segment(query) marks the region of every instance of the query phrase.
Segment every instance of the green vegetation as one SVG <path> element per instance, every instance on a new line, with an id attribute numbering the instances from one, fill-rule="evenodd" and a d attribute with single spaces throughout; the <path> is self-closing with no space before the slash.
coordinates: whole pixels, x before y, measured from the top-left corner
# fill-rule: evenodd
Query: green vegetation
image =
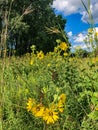
<path id="1" fill-rule="evenodd" d="M 1 81 L 0 88 L 0 113 L 1 117 L 0 122 L 1 130 L 27 130 L 31 129 L 38 130 L 36 129 L 45 130 L 49 130 L 47 129 L 54 130 L 52 129 L 59 130 L 88 130 L 92 129 L 93 130 L 97 130 L 98 126 L 98 121 L 97 123 L 98 117 L 98 57 L 94 58 L 71 58 L 67 55 L 62 55 L 67 52 L 65 51 L 61 56 L 61 52 L 64 46 L 60 49 L 62 43 L 58 44 L 59 51 L 50 52 L 45 55 L 41 50 L 41 52 L 35 51 L 37 53 L 28 53 L 20 58 L 12 56 L 9 60 L 8 58 L 0 60 L 0 70 L 1 74 L 0 77 Z M 63 93 L 66 97 L 66 101 L 63 95 L 62 102 L 60 102 L 60 98 Z M 47 116 L 42 117 L 43 111 Z M 48 112 L 53 113 L 47 115 Z M 53 117 L 52 119 L 51 114 Z M 64 45 L 64 41 L 63 44 Z"/>
<path id="2" fill-rule="evenodd" d="M 38 50 L 42 50 L 46 53 L 48 51 L 52 51 L 54 47 L 55 45 L 56 47 L 56 39 L 60 39 L 59 38 L 64 41 L 64 37 L 63 39 L 61 35 L 58 35 L 57 30 L 57 29 L 61 30 L 65 30 L 64 29 L 66 22 L 66 20 L 62 19 L 61 15 L 57 16 L 55 15 L 53 10 L 50 5 L 52 4 L 53 0 L 46 0 L 48 1 L 40 0 L 35 0 L 37 1 L 31 0 L 23 0 L 19 1 L 13 0 L 0 0 L 0 32 L 2 39 L 0 48 L 6 49 L 7 48 L 10 55 L 14 53 L 13 51 L 14 51 L 13 49 L 15 49 L 15 52 L 16 55 L 21 55 L 31 51 L 30 48 L 31 45 L 36 45 L 37 49 Z M 54 31 L 53 31 L 52 35 L 48 33 L 46 28 L 51 28 L 49 27 L 53 27 Z M 63 31 L 63 34 L 64 32 L 67 37 L 67 34 Z M 67 40 L 68 43 L 68 37 L 66 40 Z"/>
<path id="3" fill-rule="evenodd" d="M 70 53 L 70 44 L 67 36 L 63 29 L 64 29 L 65 20 L 62 19 L 61 16 L 56 17 L 49 5 L 52 1 L 52 0 L 42 3 L 45 0 L 33 1 L 29 0 L 15 1 L 7 0 L 9 1 L 2 0 L 0 3 L 1 11 L 4 12 L 0 14 L 0 28 L 1 34 L 2 34 L 0 38 L 1 42 L 0 57 L 1 55 L 0 64 L 0 130 L 98 130 L 98 59 L 97 52 L 98 32 L 94 32 L 90 26 L 91 33 L 88 30 L 87 45 L 92 42 L 92 44 L 96 45 L 95 47 L 91 46 L 92 48 L 92 52 L 88 52 L 80 48 L 76 49 L 74 56 Z M 15 49 L 8 43 L 13 43 L 14 40 L 17 41 L 15 45 Z M 91 42 L 90 41 L 90 35 L 96 35 Z M 5 25 L 3 26 L 1 25 L 2 19 L 4 20 Z M 46 20 L 45 13 L 49 14 L 49 17 L 47 14 L 47 23 Z M 44 3 L 45 8 L 42 8 Z M 52 18 L 51 22 L 48 20 Z M 87 10 L 86 6 L 83 4 Z M 17 54 L 19 56 L 14 56 Z M 1 14 L 5 15 L 3 16 Z"/>

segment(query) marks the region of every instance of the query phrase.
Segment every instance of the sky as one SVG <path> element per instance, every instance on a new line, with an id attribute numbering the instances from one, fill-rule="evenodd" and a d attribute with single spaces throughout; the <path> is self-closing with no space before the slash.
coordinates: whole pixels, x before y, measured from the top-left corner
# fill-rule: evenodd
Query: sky
<path id="1" fill-rule="evenodd" d="M 69 37 L 69 41 L 70 41 L 72 45 L 72 49 L 76 48 L 77 46 L 81 46 L 81 48 L 85 49 L 87 48 L 84 42 L 85 37 L 90 26 L 87 22 L 89 20 L 88 15 L 81 1 L 82 0 L 54 0 L 53 3 L 52 7 L 53 7 L 56 14 L 57 15 L 61 14 L 63 18 L 67 20 L 66 27 L 65 25 L 65 30 L 67 33 Z M 96 30 L 97 32 L 98 30 L 98 0 L 91 0 L 91 6 L 90 6 L 93 17 Z M 83 0 L 86 6 L 87 6 L 88 0 Z"/>

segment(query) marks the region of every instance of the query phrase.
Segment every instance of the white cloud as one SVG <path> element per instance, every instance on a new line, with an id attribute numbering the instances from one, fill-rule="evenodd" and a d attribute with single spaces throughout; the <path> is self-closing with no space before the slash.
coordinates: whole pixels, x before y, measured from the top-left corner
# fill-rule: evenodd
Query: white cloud
<path id="1" fill-rule="evenodd" d="M 71 31 L 67 33 L 69 37 L 72 37 L 73 33 L 72 35 L 72 31 Z"/>
<path id="2" fill-rule="evenodd" d="M 53 3 L 52 7 L 56 9 L 58 11 L 62 13 L 66 16 L 77 13 L 80 13 L 82 16 L 81 20 L 84 22 L 87 22 L 88 20 L 88 15 L 86 11 L 85 10 L 85 9 L 82 4 L 81 0 L 54 0 Z M 92 13 L 94 20 L 95 23 L 98 23 L 98 13 L 97 15 L 98 11 L 98 1 L 96 0 L 91 0 L 91 7 Z M 85 3 L 87 6 L 87 1 L 83 0 Z"/>
<path id="3" fill-rule="evenodd" d="M 65 16 L 69 15 L 73 13 L 76 13 L 77 12 L 79 8 L 78 8 L 81 3 L 81 1 L 79 0 L 54 0 L 53 3 L 53 8 L 54 8 L 59 11 L 64 13 Z"/>
<path id="4" fill-rule="evenodd" d="M 83 49 L 87 49 L 87 47 L 85 43 L 79 43 L 78 45 L 76 44 L 72 47 L 75 48 L 79 47 Z"/>
<path id="5" fill-rule="evenodd" d="M 98 32 L 98 27 L 95 28 L 96 32 Z"/>
<path id="6" fill-rule="evenodd" d="M 73 50 L 78 47 L 81 47 L 83 49 L 87 49 L 87 47 L 85 43 L 84 44 L 84 40 L 86 36 L 86 32 L 81 32 L 83 33 L 79 33 L 78 35 L 71 35 L 71 37 L 69 37 L 70 42 L 71 40 L 72 45 L 71 50 Z M 70 34 L 72 34 L 71 30 L 69 33 Z"/>
<path id="7" fill-rule="evenodd" d="M 85 38 L 85 35 L 82 33 L 78 34 L 78 35 L 73 37 L 75 43 L 83 43 Z"/>
<path id="8" fill-rule="evenodd" d="M 91 10 L 94 21 L 95 24 L 98 23 L 98 13 L 97 15 L 98 11 L 98 3 L 92 3 L 91 6 Z M 89 17 L 86 11 L 84 11 L 86 10 L 82 11 L 79 13 L 83 15 L 82 16 L 81 20 L 84 22 L 85 22 L 89 21 Z"/>

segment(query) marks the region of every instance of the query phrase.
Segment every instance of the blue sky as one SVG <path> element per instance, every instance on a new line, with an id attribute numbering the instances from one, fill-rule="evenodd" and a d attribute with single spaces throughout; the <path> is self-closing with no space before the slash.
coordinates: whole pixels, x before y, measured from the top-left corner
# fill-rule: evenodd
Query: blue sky
<path id="1" fill-rule="evenodd" d="M 84 24 L 81 20 L 81 16 L 78 12 L 77 14 L 72 14 L 68 16 L 64 17 L 68 20 L 67 21 L 65 29 L 68 33 L 71 29 L 72 33 L 73 31 L 73 35 L 77 34 L 83 31 L 88 29 L 89 28 L 89 24 L 85 23 Z"/>
<path id="2" fill-rule="evenodd" d="M 67 21 L 66 25 L 65 30 L 69 36 L 69 40 L 71 41 L 72 45 L 73 48 L 77 46 L 81 46 L 84 49 L 86 49 L 86 46 L 83 41 L 86 35 L 88 28 L 90 27 L 88 23 L 87 24 L 88 19 L 88 15 L 81 2 L 81 0 L 54 0 L 53 3 L 53 8 L 55 9 L 55 13 L 57 14 L 61 14 L 63 18 L 65 18 Z M 95 26 L 97 31 L 98 31 L 98 0 L 91 0 L 91 9 L 94 19 Z M 87 6 L 87 1 L 89 0 L 84 0 L 84 1 Z"/>

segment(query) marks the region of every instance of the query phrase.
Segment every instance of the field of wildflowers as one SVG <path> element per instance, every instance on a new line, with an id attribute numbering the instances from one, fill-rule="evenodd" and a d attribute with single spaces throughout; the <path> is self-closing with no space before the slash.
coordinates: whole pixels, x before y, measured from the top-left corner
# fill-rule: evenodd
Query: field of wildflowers
<path id="1" fill-rule="evenodd" d="M 88 31 L 88 34 L 85 40 L 85 42 L 88 48 L 92 52 L 90 56 L 84 58 L 79 56 L 79 49 L 73 57 L 70 53 L 70 47 L 68 43 L 64 41 L 57 39 L 57 46 L 55 47 L 53 52 L 49 52 L 45 54 L 42 50 L 38 51 L 36 50 L 36 46 L 32 44 L 31 48 L 32 52 L 26 54 L 21 57 L 17 57 L 13 56 L 9 57 L 6 57 L 6 49 L 3 53 L 4 57 L 0 59 L 0 130 L 98 130 L 98 34 L 92 26 Z M 86 10 L 89 15 L 89 18 L 91 18 L 90 4 L 90 0 L 88 2 L 89 8 L 86 7 L 82 0 L 81 0 Z M 56 30 L 56 34 L 60 31 Z"/>
<path id="2" fill-rule="evenodd" d="M 97 130 L 98 128 L 98 57 L 79 58 L 75 57 L 70 57 L 70 53 L 67 52 L 68 46 L 66 42 L 60 41 L 54 49 L 54 51 L 49 53 L 45 54 L 41 51 L 37 51 L 34 45 L 31 48 L 33 53 L 29 53 L 21 57 L 16 57 L 12 56 L 12 57 L 0 60 L 0 73 L 1 71 L 0 77 L 1 81 L 0 86 L 0 129 L 3 130 Z"/>

